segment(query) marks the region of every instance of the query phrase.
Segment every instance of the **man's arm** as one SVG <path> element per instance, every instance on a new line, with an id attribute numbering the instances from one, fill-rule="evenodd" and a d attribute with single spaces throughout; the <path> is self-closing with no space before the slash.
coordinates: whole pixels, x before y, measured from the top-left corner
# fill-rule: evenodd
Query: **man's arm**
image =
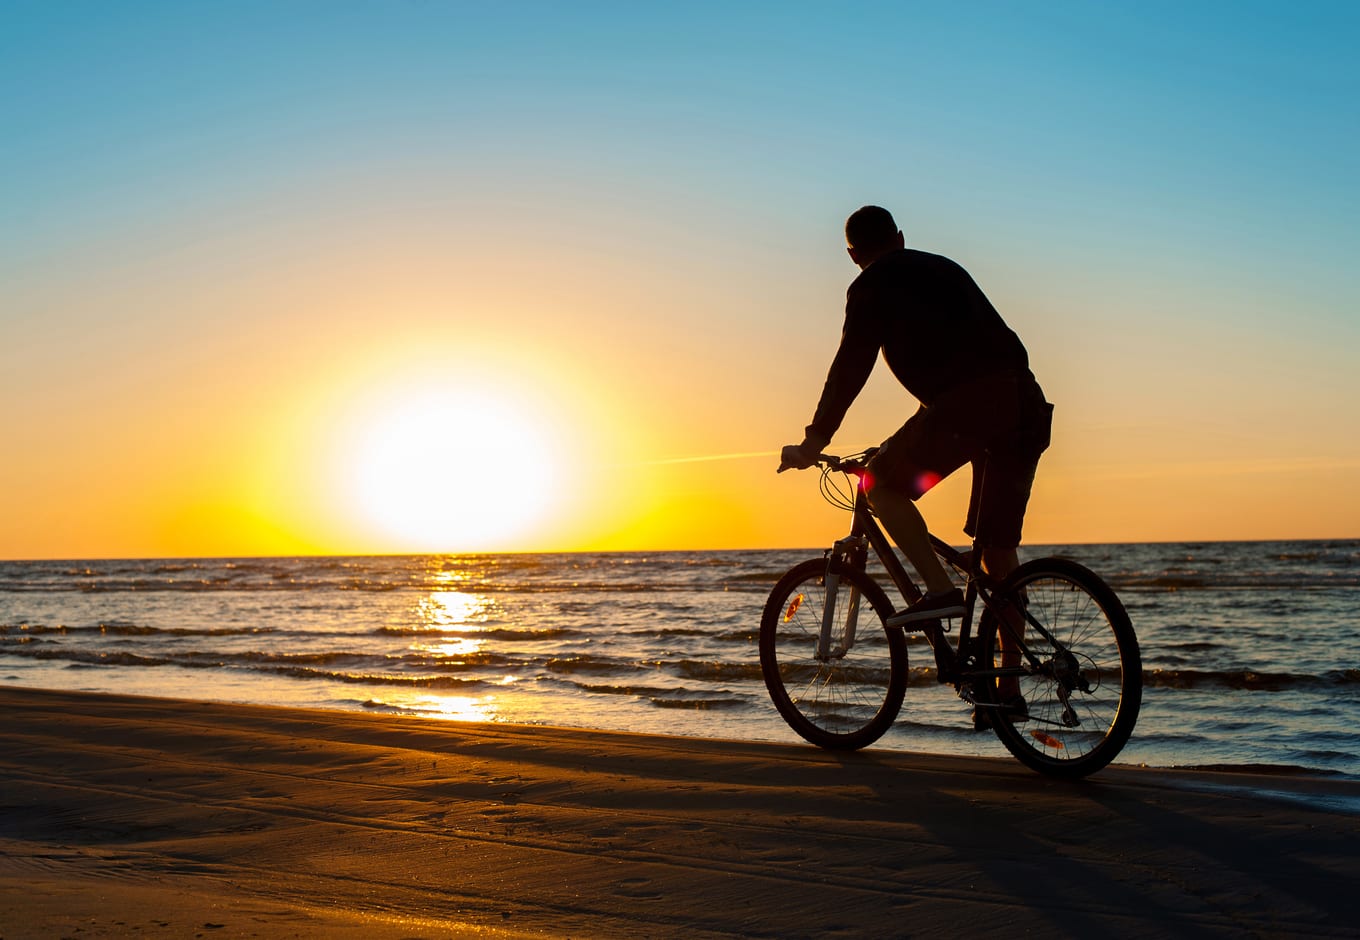
<path id="1" fill-rule="evenodd" d="M 792 468 L 802 469 L 812 465 L 821 451 L 830 441 L 839 427 L 848 409 L 864 386 L 875 364 L 881 343 L 879 335 L 865 309 L 860 305 L 847 305 L 847 314 L 840 345 L 831 365 L 812 423 L 805 430 L 803 443 L 785 447 L 782 452 L 780 470 Z"/>
<path id="2" fill-rule="evenodd" d="M 871 329 L 867 318 L 850 308 L 847 312 L 846 322 L 839 347 L 828 372 L 827 378 L 812 421 L 806 428 L 805 444 L 812 444 L 814 451 L 818 451 L 829 443 L 842 422 L 847 411 L 866 383 L 874 367 L 881 345 L 881 339 L 876 330 Z"/>

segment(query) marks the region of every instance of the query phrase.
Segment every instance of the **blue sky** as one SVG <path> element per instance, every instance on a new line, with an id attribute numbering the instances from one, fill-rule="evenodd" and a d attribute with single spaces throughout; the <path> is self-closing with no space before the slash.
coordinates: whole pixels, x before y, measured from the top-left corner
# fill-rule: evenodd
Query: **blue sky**
<path id="1" fill-rule="evenodd" d="M 1186 537 L 1242 535 L 1240 503 L 1267 481 L 1286 483 L 1260 533 L 1358 534 L 1360 505 L 1324 506 L 1317 493 L 1359 482 L 1356 239 L 1360 9 L 1344 3 L 747 4 L 455 3 L 33 3 L 0 1 L 0 205 L 0 311 L 8 394 L 28 400 L 33 420 L 12 430 L 20 449 L 68 462 L 49 428 L 109 427 L 135 414 L 128 445 L 180 420 L 163 399 L 201 374 L 204 348 L 225 349 L 247 371 L 201 384 L 202 409 L 228 401 L 251 368 L 273 377 L 291 337 L 338 333 L 360 349 L 384 331 L 419 334 L 440 317 L 494 347 L 533 334 L 599 380 L 595 396 L 639 399 L 625 424 L 647 428 L 655 457 L 775 449 L 806 423 L 835 340 L 848 269 L 838 229 L 847 212 L 868 201 L 892 208 L 911 243 L 961 260 L 1026 340 L 1040 378 L 1061 410 L 1062 440 L 1050 457 L 1053 489 L 1040 501 L 1059 535 L 1117 539 L 1176 529 L 1139 523 L 1172 497 L 1219 505 L 1184 518 Z M 846 428 L 857 444 L 879 439 L 908 405 L 877 377 Z M 338 296 L 416 290 L 422 299 L 391 311 L 317 300 L 326 277 Z M 1160 461 L 1181 468 L 1133 503 L 1116 469 Z M 11 493 L 41 492 L 39 466 L 3 481 Z M 1256 483 L 1221 487 L 1212 469 L 1232 465 Z M 497 337 L 495 296 L 514 314 L 514 327 Z M 314 355 L 349 362 L 336 339 Z M 626 390 L 648 382 L 655 405 Z M 216 293 L 253 290 L 214 306 Z"/>

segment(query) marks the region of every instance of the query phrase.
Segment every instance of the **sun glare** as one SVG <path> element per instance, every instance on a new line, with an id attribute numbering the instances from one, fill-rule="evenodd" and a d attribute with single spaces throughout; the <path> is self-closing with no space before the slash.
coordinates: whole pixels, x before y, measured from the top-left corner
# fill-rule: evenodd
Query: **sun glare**
<path id="1" fill-rule="evenodd" d="M 402 398 L 372 413 L 361 431 L 351 466 L 352 496 L 365 520 L 400 550 L 433 551 L 499 550 L 509 548 L 512 539 L 543 519 L 554 498 L 554 458 L 549 435 L 542 423 L 509 402 L 478 392 L 467 393 L 448 391 Z"/>

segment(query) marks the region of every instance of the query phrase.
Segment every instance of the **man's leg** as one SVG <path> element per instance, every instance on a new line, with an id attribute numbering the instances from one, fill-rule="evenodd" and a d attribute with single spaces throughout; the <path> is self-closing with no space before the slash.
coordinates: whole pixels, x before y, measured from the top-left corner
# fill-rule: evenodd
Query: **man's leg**
<path id="1" fill-rule="evenodd" d="M 926 524 L 914 501 L 937 481 L 945 477 L 968 461 L 971 443 L 957 432 L 958 416 L 949 407 L 921 407 L 897 432 L 887 439 L 868 465 L 874 481 L 867 491 L 868 500 L 888 534 L 899 546 L 919 575 L 928 595 L 912 604 L 908 611 L 898 615 L 901 623 L 963 615 L 963 595 L 957 590 L 932 546 Z"/>
<path id="2" fill-rule="evenodd" d="M 989 455 L 981 487 L 974 490 L 974 505 L 970 507 L 970 517 L 974 523 L 973 530 L 981 547 L 981 558 L 984 571 L 998 582 L 1018 568 L 1018 545 L 1021 540 L 1024 517 L 1037 467 L 1038 457 L 1000 450 Z M 1022 645 L 1027 627 L 1023 612 L 1015 607 L 1001 612 L 998 636 L 1001 666 L 1006 669 L 1020 666 L 1023 658 Z M 1010 676 L 997 679 L 997 693 L 1002 703 L 1014 699 L 1022 694 L 1018 677 Z"/>
<path id="3" fill-rule="evenodd" d="M 936 554 L 930 542 L 926 522 L 912 499 L 879 483 L 867 494 L 871 505 L 885 529 L 902 550 L 921 577 L 928 593 L 943 593 L 953 589 L 954 585 Z"/>
<path id="4" fill-rule="evenodd" d="M 984 572 L 1000 581 L 1009 575 L 1018 565 L 1018 548 L 982 548 L 981 553 L 981 559 Z"/>
<path id="5" fill-rule="evenodd" d="M 1008 608 L 1003 615 L 999 637 L 1002 669 L 1021 665 L 1020 639 L 1024 636 L 1025 623 L 1019 611 Z M 981 558 L 983 570 L 998 581 L 1009 575 L 1018 565 L 1018 552 L 1016 548 L 982 548 Z M 1003 702 L 1021 695 L 1017 676 L 1000 677 L 997 682 L 998 696 Z"/>

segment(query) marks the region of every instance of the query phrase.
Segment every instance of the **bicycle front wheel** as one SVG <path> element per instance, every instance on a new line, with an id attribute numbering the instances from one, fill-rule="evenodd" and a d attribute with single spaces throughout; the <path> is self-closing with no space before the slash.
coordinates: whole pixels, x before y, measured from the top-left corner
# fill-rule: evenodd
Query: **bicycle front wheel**
<path id="1" fill-rule="evenodd" d="M 984 648 L 983 666 L 994 671 L 995 679 L 977 685 L 980 697 L 989 705 L 1005 704 L 1016 681 L 1027 706 L 1027 719 L 998 710 L 992 726 L 1002 742 L 1015 757 L 1036 771 L 1067 778 L 1083 777 L 1109 764 L 1128 741 L 1137 719 L 1141 701 L 1142 681 L 1140 651 L 1129 617 L 1115 593 L 1094 572 L 1066 559 L 1047 558 L 1028 562 L 1015 570 L 996 593 L 1003 606 L 983 612 L 979 633 Z M 1023 611 L 1023 659 L 1016 655 L 1014 643 L 1003 642 L 1002 631 L 1013 633 L 1020 619 L 1015 610 Z"/>
<path id="2" fill-rule="evenodd" d="M 908 676 L 906 642 L 901 629 L 888 629 L 884 622 L 894 611 L 884 591 L 864 571 L 822 558 L 795 565 L 775 586 L 765 606 L 761 622 L 759 647 L 763 677 L 774 705 L 791 728 L 809 742 L 828 749 L 859 749 L 878 739 L 894 722 L 904 698 Z"/>

